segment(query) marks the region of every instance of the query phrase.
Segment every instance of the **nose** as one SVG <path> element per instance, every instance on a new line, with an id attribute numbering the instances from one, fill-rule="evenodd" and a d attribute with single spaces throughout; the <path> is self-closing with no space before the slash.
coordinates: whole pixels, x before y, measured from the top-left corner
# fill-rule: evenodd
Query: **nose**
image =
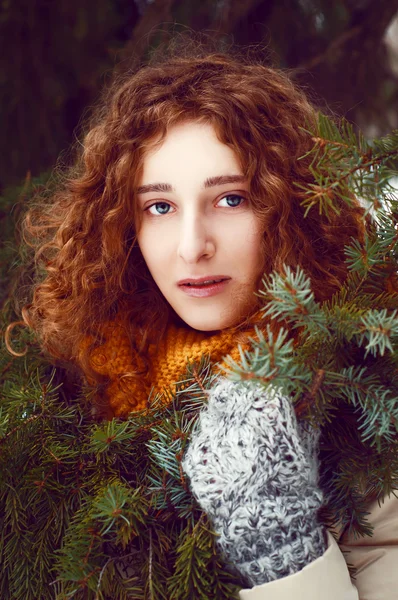
<path id="1" fill-rule="evenodd" d="M 214 236 L 211 230 L 210 224 L 206 220 L 204 216 L 195 214 L 193 215 L 188 215 L 181 221 L 178 242 L 178 256 L 182 258 L 186 263 L 191 264 L 198 262 L 202 258 L 210 258 L 214 255 L 216 248 Z"/>

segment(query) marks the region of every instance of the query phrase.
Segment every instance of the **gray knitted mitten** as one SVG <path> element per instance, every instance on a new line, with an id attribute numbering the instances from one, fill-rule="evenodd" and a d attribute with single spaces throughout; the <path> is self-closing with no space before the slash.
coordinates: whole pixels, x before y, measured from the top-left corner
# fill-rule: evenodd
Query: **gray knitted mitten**
<path id="1" fill-rule="evenodd" d="M 222 553 L 228 562 L 236 568 L 251 587 L 293 574 L 323 554 L 327 547 L 325 532 L 317 520 L 317 512 L 323 501 L 322 491 L 317 487 L 318 473 L 316 452 L 319 434 L 311 427 L 309 433 L 298 423 L 290 401 L 274 389 L 267 389 L 253 382 L 233 382 L 223 377 L 209 393 L 208 404 L 200 413 L 182 463 L 183 470 L 189 478 L 192 492 L 202 508 L 211 520 Z"/>

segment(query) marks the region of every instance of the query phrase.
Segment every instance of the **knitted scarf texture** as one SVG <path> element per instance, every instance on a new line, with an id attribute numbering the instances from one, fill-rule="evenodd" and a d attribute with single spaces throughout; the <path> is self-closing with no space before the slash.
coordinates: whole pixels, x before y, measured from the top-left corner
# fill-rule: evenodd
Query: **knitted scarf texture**
<path id="1" fill-rule="evenodd" d="M 145 409 L 152 387 L 155 393 L 162 392 L 165 388 L 173 389 L 174 384 L 183 378 L 188 362 L 199 362 L 203 355 L 209 355 L 215 372 L 220 372 L 220 367 L 225 365 L 223 359 L 227 354 L 237 361 L 240 356 L 235 333 L 227 329 L 219 332 L 204 332 L 170 324 L 163 339 L 157 344 L 151 344 L 148 350 L 149 370 L 145 372 L 143 359 L 133 348 L 125 327 L 119 317 L 109 322 L 102 328 L 105 339 L 104 343 L 92 350 L 90 357 L 90 363 L 94 371 L 109 378 L 110 382 L 107 386 L 105 392 L 109 405 L 115 417 L 126 416 L 132 412 Z M 241 348 L 249 347 L 249 343 L 245 344 L 240 342 Z M 88 345 L 90 338 L 86 338 L 84 343 Z"/>

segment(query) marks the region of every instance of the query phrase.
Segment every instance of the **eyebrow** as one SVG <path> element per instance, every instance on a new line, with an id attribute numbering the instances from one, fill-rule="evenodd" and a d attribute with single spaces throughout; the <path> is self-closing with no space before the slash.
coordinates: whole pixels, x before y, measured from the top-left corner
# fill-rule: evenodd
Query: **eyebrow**
<path id="1" fill-rule="evenodd" d="M 247 181 L 247 177 L 243 175 L 221 175 L 207 178 L 202 185 L 202 189 L 206 189 L 217 186 L 233 183 L 241 183 Z M 172 185 L 168 183 L 155 183 L 153 184 L 149 184 L 138 187 L 136 191 L 138 195 L 150 192 L 173 192 L 175 191 Z"/>

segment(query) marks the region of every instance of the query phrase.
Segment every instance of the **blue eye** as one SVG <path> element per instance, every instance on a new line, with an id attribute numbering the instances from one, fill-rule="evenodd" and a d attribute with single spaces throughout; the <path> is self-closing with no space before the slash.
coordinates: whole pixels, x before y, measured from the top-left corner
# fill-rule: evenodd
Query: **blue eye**
<path id="1" fill-rule="evenodd" d="M 234 208 L 240 206 L 242 202 L 244 202 L 245 199 L 241 196 L 236 194 L 231 194 L 223 197 L 220 201 L 226 200 L 227 202 L 227 206 L 230 207 Z"/>
<path id="2" fill-rule="evenodd" d="M 146 209 L 151 213 L 149 214 L 155 215 L 168 214 L 171 205 L 165 202 L 159 202 L 153 204 Z M 155 208 L 155 209 L 160 212 L 152 212 L 150 209 Z"/>
<path id="3" fill-rule="evenodd" d="M 154 216 L 158 216 L 170 214 L 172 208 L 170 204 L 166 202 L 162 201 L 160 202 L 156 202 L 151 205 L 144 210 L 147 211 Z M 226 201 L 227 204 L 220 207 L 227 208 L 238 208 L 246 201 L 245 198 L 237 194 L 227 194 L 217 203 L 219 207 L 222 201 Z"/>

